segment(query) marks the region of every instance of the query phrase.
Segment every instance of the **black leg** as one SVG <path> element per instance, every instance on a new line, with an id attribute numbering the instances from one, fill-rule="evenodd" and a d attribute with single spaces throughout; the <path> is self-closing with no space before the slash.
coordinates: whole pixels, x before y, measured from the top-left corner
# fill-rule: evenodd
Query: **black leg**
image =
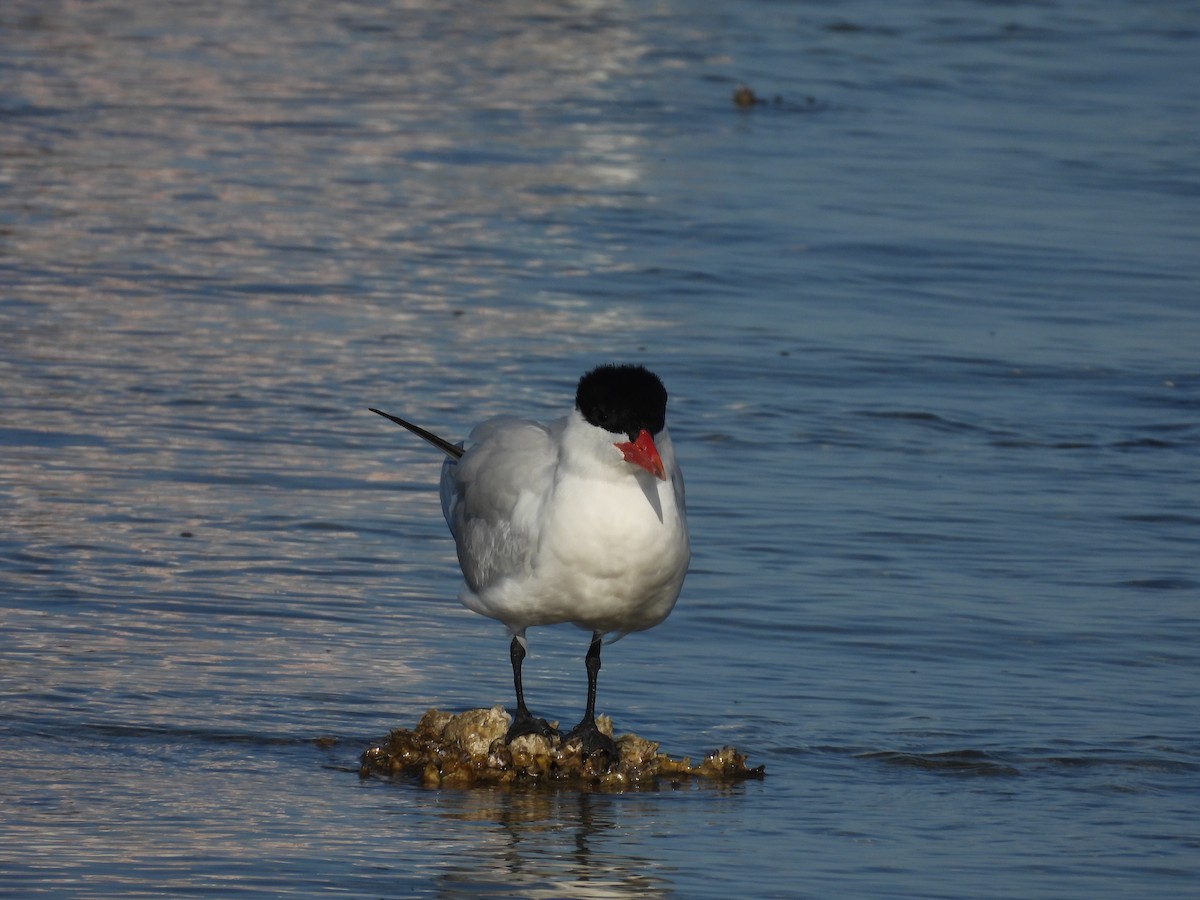
<path id="1" fill-rule="evenodd" d="M 585 665 L 588 679 L 587 696 L 584 720 L 594 720 L 596 695 L 597 691 L 597 680 L 601 665 L 600 653 L 601 649 L 601 635 L 594 634 L 585 658 Z"/>
<path id="2" fill-rule="evenodd" d="M 512 664 L 517 705 L 513 720 L 506 735 L 506 742 L 510 742 L 517 737 L 527 734 L 539 734 L 550 737 L 558 732 L 543 719 L 533 716 L 526 705 L 524 697 L 521 670 L 526 651 L 521 641 L 514 637 L 510 646 L 510 658 Z"/>
<path id="3" fill-rule="evenodd" d="M 510 658 L 513 672 L 515 691 L 518 706 L 517 710 L 518 714 L 528 716 L 529 712 L 524 697 L 522 679 L 522 665 L 526 652 L 521 642 L 514 636 L 510 646 Z"/>
<path id="4" fill-rule="evenodd" d="M 595 705 L 597 686 L 597 677 L 602 664 L 600 658 L 602 634 L 595 632 L 585 658 L 585 663 L 588 679 L 588 692 L 584 716 L 578 725 L 569 732 L 565 740 L 577 737 L 582 741 L 584 756 L 590 756 L 596 752 L 606 753 L 612 763 L 619 759 L 618 749 L 612 738 L 600 732 L 595 722 Z"/>

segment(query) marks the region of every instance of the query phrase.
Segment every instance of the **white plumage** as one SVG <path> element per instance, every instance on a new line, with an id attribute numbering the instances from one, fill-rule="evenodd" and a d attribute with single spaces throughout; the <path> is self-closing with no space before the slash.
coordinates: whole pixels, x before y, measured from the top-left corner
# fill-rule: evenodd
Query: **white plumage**
<path id="1" fill-rule="evenodd" d="M 505 623 L 518 639 L 531 626 L 569 622 L 590 631 L 620 636 L 657 625 L 670 613 L 681 588 L 689 556 L 682 480 L 666 428 L 653 440 L 670 480 L 659 479 L 625 461 L 609 433 L 591 426 L 577 409 L 550 427 L 517 419 L 492 419 L 473 429 L 461 460 L 446 459 L 441 474 L 442 509 L 457 545 L 459 559 L 467 585 L 460 598 L 467 608 Z"/>
<path id="2" fill-rule="evenodd" d="M 464 445 L 453 445 L 397 417 L 374 410 L 423 437 L 446 452 L 440 483 L 442 509 L 454 538 L 466 585 L 459 598 L 468 609 L 503 622 L 513 636 L 511 654 L 518 705 L 508 739 L 529 732 L 552 733 L 550 726 L 528 713 L 520 677 L 528 627 L 568 622 L 593 633 L 587 657 L 589 696 L 584 718 L 566 738 L 580 737 L 586 752 L 606 752 L 615 761 L 616 745 L 594 727 L 594 704 L 601 638 L 611 633 L 616 638 L 657 625 L 671 612 L 683 582 L 690 555 L 686 524 L 683 481 L 665 423 L 666 393 L 657 377 L 639 366 L 604 366 L 581 378 L 573 411 L 549 426 L 512 417 L 493 418 L 474 428 Z"/>

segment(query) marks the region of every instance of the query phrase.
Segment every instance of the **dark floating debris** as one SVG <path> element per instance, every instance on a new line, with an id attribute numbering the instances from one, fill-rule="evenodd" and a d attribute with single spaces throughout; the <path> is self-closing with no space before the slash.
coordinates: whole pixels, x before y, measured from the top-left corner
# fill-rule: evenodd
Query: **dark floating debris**
<path id="1" fill-rule="evenodd" d="M 516 738 L 508 745 L 504 740 L 510 719 L 502 707 L 475 709 L 455 715 L 430 708 L 413 730 L 396 729 L 384 742 L 365 751 L 361 758 L 360 776 L 415 776 L 426 787 L 469 787 L 477 785 L 515 785 L 594 788 L 617 791 L 656 788 L 663 780 L 673 784 L 695 779 L 726 783 L 765 777 L 764 767 L 746 768 L 745 756 L 728 747 L 710 753 L 696 766 L 688 758 L 674 759 L 658 752 L 658 743 L 628 733 L 616 739 L 620 759 L 612 765 L 604 753 L 583 757 L 578 739 L 561 744 L 561 738 L 531 734 Z M 606 716 L 596 717 L 600 730 L 612 737 L 611 720 Z"/>
<path id="2" fill-rule="evenodd" d="M 743 84 L 738 87 L 734 92 L 733 97 L 734 102 L 738 107 L 745 108 L 752 107 L 761 102 L 757 96 L 751 88 Z"/>
<path id="3" fill-rule="evenodd" d="M 741 109 L 749 109 L 760 106 L 767 106 L 779 109 L 793 111 L 811 111 L 819 109 L 821 105 L 813 95 L 805 96 L 803 103 L 792 102 L 777 94 L 770 99 L 758 96 L 755 91 L 743 83 L 737 87 L 733 93 L 732 98 L 735 105 Z"/>

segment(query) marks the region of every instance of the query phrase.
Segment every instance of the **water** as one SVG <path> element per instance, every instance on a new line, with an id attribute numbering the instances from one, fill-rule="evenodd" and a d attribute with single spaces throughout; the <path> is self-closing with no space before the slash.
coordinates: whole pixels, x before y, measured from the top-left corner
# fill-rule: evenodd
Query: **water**
<path id="1" fill-rule="evenodd" d="M 1200 6 L 1194 3 L 727 3 L 141 4 L 7 3 L 0 15 L 0 523 L 0 892 L 28 895 L 159 895 L 1192 897 L 1200 886 L 1197 552 L 1200 547 L 1200 252 Z M 559 414 L 585 368 L 610 359 L 649 363 L 671 390 L 671 427 L 688 480 L 694 563 L 678 607 L 665 624 L 606 649 L 599 707 L 679 756 L 733 743 L 769 773 L 762 783 L 620 795 L 442 790 L 357 778 L 357 754 L 394 726 L 411 726 L 428 706 L 461 709 L 510 700 L 505 633 L 456 606 L 456 567 L 434 493 L 438 459 L 365 409 L 377 404 L 456 437 L 491 413 Z M 582 631 L 533 631 L 526 687 L 535 708 L 570 722 L 583 704 Z M 744 81 L 766 102 L 740 111 L 730 95 Z"/>

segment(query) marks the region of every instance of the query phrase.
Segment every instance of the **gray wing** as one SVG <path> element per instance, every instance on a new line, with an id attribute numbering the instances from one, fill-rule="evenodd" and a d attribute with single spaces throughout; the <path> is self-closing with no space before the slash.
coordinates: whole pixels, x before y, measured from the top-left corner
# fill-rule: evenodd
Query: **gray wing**
<path id="1" fill-rule="evenodd" d="M 541 512 L 551 487 L 559 452 L 548 428 L 534 422 L 509 417 L 487 420 L 472 431 L 462 459 L 447 459 L 443 465 L 440 488 L 443 512 L 457 545 L 459 560 L 467 585 L 477 593 L 508 577 L 518 576 L 528 570 L 539 539 Z"/>

